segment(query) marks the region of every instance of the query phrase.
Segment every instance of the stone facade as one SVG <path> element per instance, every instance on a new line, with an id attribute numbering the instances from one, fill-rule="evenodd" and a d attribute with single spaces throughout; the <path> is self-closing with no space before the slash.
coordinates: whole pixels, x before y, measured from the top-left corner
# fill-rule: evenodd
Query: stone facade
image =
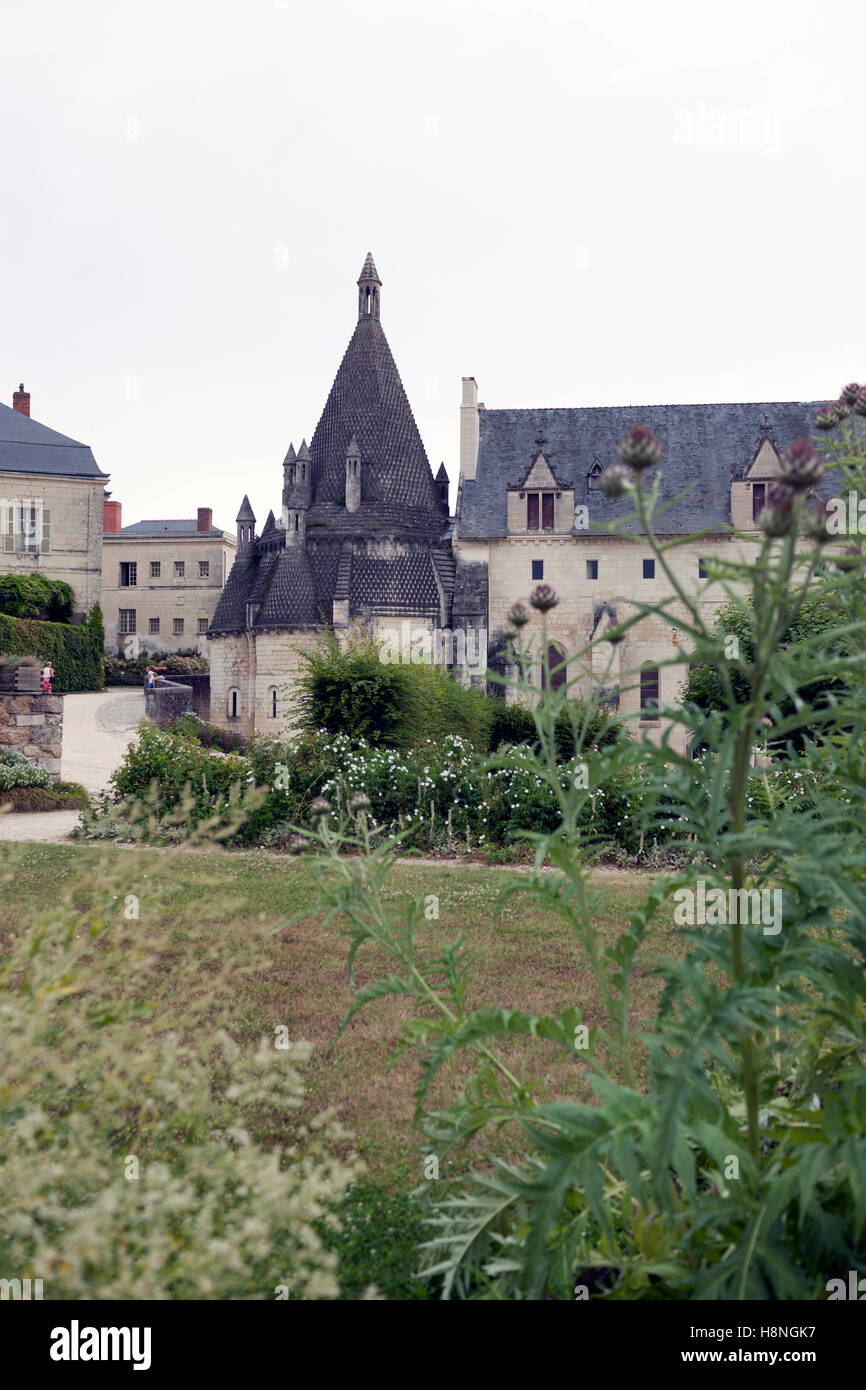
<path id="1" fill-rule="evenodd" d="M 63 722 L 63 697 L 58 695 L 0 693 L 0 748 L 13 749 L 46 769 L 55 781 L 60 777 Z"/>
<path id="2" fill-rule="evenodd" d="M 634 523 L 631 536 L 613 534 L 613 525 L 630 510 L 630 503 L 607 498 L 598 485 L 605 468 L 616 459 L 616 445 L 633 425 L 648 423 L 665 447 L 659 467 L 665 511 L 656 521 L 660 541 L 678 539 L 666 557 L 683 591 L 696 601 L 709 627 L 728 598 L 724 585 L 705 577 L 716 560 L 750 561 L 763 534 L 757 521 L 771 482 L 780 474 L 780 443 L 810 434 L 817 403 L 491 411 L 478 404 L 475 378 L 464 378 L 461 411 L 461 471 L 453 544 L 456 563 L 454 623 L 488 628 L 491 665 L 503 672 L 507 613 L 516 600 L 525 602 L 538 582 L 554 587 L 560 601 L 546 616 L 551 660 L 572 657 L 565 674 L 575 693 L 605 692 L 624 716 L 632 716 L 653 738 L 661 738 L 662 728 L 651 707 L 654 696 L 664 703 L 677 701 L 685 675 L 684 664 L 670 665 L 688 644 L 679 626 L 686 616 L 679 601 L 668 606 L 669 618 L 647 615 L 616 644 L 600 641 L 607 630 L 639 612 L 640 602 L 667 603 L 677 593 Z M 540 656 L 542 617 L 532 609 L 531 622 L 521 631 L 535 658 Z M 827 477 L 818 492 L 823 499 L 832 494 L 835 486 Z M 532 678 L 540 693 L 541 671 L 536 665 Z M 683 538 L 697 532 L 708 532 L 696 541 Z"/>
<path id="3" fill-rule="evenodd" d="M 73 615 L 81 618 L 101 599 L 103 495 L 108 476 L 99 470 L 90 448 L 45 426 L 30 417 L 30 394 L 22 389 L 14 394 L 14 409 L 0 403 L 0 573 L 37 574 L 70 584 L 74 594 Z"/>
<path id="4" fill-rule="evenodd" d="M 102 526 L 103 484 L 85 479 L 67 479 L 17 475 L 0 470 L 0 498 L 5 499 L 14 512 L 39 506 L 42 513 L 42 540 L 34 546 L 24 533 L 6 532 L 0 552 L 0 573 L 37 574 L 69 584 L 74 592 L 73 615 L 82 618 L 101 597 L 102 571 Z"/>
<path id="5" fill-rule="evenodd" d="M 196 648 L 206 655 L 206 636 L 235 556 L 237 543 L 234 536 L 208 524 L 199 531 L 196 518 L 188 521 L 140 522 L 118 531 L 105 533 L 103 545 L 102 603 L 108 652 L 122 652 L 133 642 L 140 652 L 157 654 Z"/>

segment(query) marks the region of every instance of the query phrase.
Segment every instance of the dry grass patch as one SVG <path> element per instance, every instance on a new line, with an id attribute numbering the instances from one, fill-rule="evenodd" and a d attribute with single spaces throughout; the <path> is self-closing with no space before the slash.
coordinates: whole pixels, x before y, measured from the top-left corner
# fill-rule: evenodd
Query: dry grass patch
<path id="1" fill-rule="evenodd" d="M 88 955 L 88 989 L 109 1003 L 113 988 L 112 952 L 136 952 L 142 1036 L 150 1030 L 225 1028 L 241 1043 L 253 1044 L 285 1025 L 292 1039 L 312 1042 L 315 1050 L 307 1075 L 311 1113 L 331 1104 L 354 1133 L 371 1178 L 404 1185 L 417 1183 L 421 1169 L 412 1121 L 418 1064 L 406 1056 L 388 1073 L 386 1060 L 414 1006 L 410 1000 L 388 998 L 361 1012 L 339 1038 L 337 1030 L 354 997 L 346 967 L 346 943 L 334 924 L 325 931 L 320 915 L 292 921 L 313 902 L 314 883 L 308 864 L 265 854 L 237 854 L 3 844 L 0 848 L 0 942 L 34 921 L 73 883 L 82 931 L 98 928 Z M 469 1004 L 497 1004 L 546 1014 L 577 1006 L 591 1027 L 603 1023 L 594 983 L 581 946 L 561 920 L 521 897 L 511 900 L 495 928 L 490 925 L 500 890 L 521 871 L 472 865 L 404 862 L 393 871 L 393 901 L 437 894 L 440 918 L 427 924 L 425 946 L 434 954 L 462 933 L 475 958 Z M 587 1096 L 579 1063 L 546 1044 L 515 1038 L 502 1049 L 508 1064 L 552 1098 Z M 607 901 L 597 923 L 604 945 L 612 941 L 642 897 L 646 879 L 635 873 L 600 874 Z M 633 1025 L 651 1020 L 662 982 L 647 973 L 651 953 L 676 951 L 675 931 L 670 921 L 657 924 L 634 980 Z M 439 1077 L 430 1094 L 431 1103 L 445 1103 L 469 1073 L 469 1058 L 457 1058 Z M 357 960 L 358 984 L 369 983 L 390 967 L 363 950 Z M 286 1135 L 263 1131 L 258 1138 L 285 1143 Z M 129 896 L 137 899 L 138 918 L 127 918 Z"/>

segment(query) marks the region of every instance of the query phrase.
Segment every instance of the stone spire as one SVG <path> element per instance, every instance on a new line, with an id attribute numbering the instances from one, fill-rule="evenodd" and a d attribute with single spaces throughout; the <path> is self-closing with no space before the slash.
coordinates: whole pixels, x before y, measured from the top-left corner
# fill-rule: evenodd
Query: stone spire
<path id="1" fill-rule="evenodd" d="M 380 315 L 380 288 L 382 283 L 379 277 L 370 252 L 368 252 L 358 281 L 359 291 L 359 299 L 358 314 L 359 320 L 367 316 L 379 319 Z"/>
<path id="2" fill-rule="evenodd" d="M 248 497 L 245 493 L 236 521 L 237 525 L 237 547 L 238 553 L 250 547 L 254 541 L 255 527 L 255 517 Z"/>

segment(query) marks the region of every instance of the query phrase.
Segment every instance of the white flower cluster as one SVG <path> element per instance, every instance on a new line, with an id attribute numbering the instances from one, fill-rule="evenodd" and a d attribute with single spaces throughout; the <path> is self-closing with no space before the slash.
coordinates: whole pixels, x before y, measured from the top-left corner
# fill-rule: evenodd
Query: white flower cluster
<path id="1" fill-rule="evenodd" d="M 51 776 L 46 769 L 14 750 L 0 750 L 0 791 L 21 787 L 38 787 L 47 788 L 51 786 Z"/>

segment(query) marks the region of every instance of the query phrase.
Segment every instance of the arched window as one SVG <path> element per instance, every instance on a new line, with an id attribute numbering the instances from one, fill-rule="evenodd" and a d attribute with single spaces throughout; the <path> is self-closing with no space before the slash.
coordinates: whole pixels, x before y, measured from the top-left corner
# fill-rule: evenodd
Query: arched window
<path id="1" fill-rule="evenodd" d="M 238 718 L 238 702 L 239 692 L 237 688 L 231 688 L 228 693 L 227 703 L 228 717 L 233 718 Z"/>
<path id="2" fill-rule="evenodd" d="M 268 693 L 269 718 L 277 718 L 277 687 L 270 687 Z"/>
<path id="3" fill-rule="evenodd" d="M 659 667 L 651 665 L 646 665 L 641 668 L 640 675 L 640 707 L 643 718 L 648 719 L 658 719 L 659 687 Z"/>
<path id="4" fill-rule="evenodd" d="M 566 684 L 567 674 L 564 650 L 556 643 L 549 643 L 547 650 L 547 663 L 542 665 L 541 674 L 541 682 L 543 691 L 548 688 L 548 671 L 549 673 L 549 689 L 554 692 L 560 689 Z"/>

